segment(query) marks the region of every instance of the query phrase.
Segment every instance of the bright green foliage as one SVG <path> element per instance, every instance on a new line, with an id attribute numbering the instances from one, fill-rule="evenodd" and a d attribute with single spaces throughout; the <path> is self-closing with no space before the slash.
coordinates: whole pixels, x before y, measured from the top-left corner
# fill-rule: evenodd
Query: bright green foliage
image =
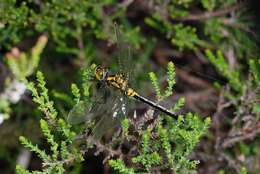
<path id="1" fill-rule="evenodd" d="M 55 99 L 61 101 L 59 102 L 64 102 L 68 104 L 69 105 L 73 105 L 76 99 L 76 97 L 74 101 L 72 98 L 72 97 L 67 94 L 67 93 L 55 90 L 52 90 L 51 93 Z M 63 109 L 59 107 L 59 108 L 56 109 L 61 109 L 61 112 L 65 111 Z"/>
<path id="2" fill-rule="evenodd" d="M 88 69 L 83 70 L 82 75 L 82 83 L 83 95 L 85 98 L 89 98 L 90 96 L 91 84 L 90 82 L 93 78 L 94 70 L 93 72 L 92 68 Z M 93 64 L 92 66 L 94 66 Z"/>
<path id="3" fill-rule="evenodd" d="M 174 36 L 171 40 L 172 44 L 177 46 L 181 52 L 182 50 L 186 48 L 188 49 L 195 50 L 196 48 L 196 44 L 199 40 L 196 34 L 196 28 L 194 28 L 190 26 L 185 26 L 182 24 L 176 24 L 178 25 L 174 25 L 174 27 L 173 27 L 176 32 Z"/>
<path id="4" fill-rule="evenodd" d="M 5 55 L 4 60 L 8 66 L 14 76 L 14 80 L 11 76 L 6 78 L 3 85 L 7 89 L 2 93 L 4 94 L 0 94 L 0 111 L 1 117 L 4 117 L 4 119 L 8 119 L 11 112 L 11 108 L 9 107 L 11 103 L 16 103 L 21 99 L 13 99 L 11 98 L 17 98 L 12 96 L 17 96 L 17 95 L 21 96 L 19 98 L 24 94 L 19 92 L 24 85 L 25 86 L 24 82 L 26 78 L 33 74 L 38 66 L 40 60 L 40 56 L 43 50 L 47 43 L 47 37 L 43 35 L 41 36 L 40 36 L 37 42 L 33 48 L 31 49 L 30 53 L 24 52 L 20 52 L 20 50 L 19 49 L 15 47 L 9 52 Z M 13 91 L 13 88 L 17 89 L 15 90 L 17 91 Z M 17 94 L 12 94 L 12 93 L 16 93 Z"/>
<path id="5" fill-rule="evenodd" d="M 258 121 L 260 118 L 260 110 L 259 97 L 260 99 L 259 93 L 260 77 L 260 62 L 258 58 L 258 61 L 250 58 L 249 62 L 250 70 L 253 77 L 250 82 L 251 82 L 251 89 L 252 87 L 256 94 L 255 99 L 253 99 L 252 105 L 251 110 L 252 108 L 252 113 L 256 114 Z"/>
<path id="6" fill-rule="evenodd" d="M 247 174 L 247 169 L 244 167 L 243 166 L 240 170 L 240 174 Z"/>
<path id="7" fill-rule="evenodd" d="M 16 4 L 16 0 L 10 0 L 12 1 L 7 1 L 1 2 L 0 11 L 0 34 L 0 43 L 4 43 L 10 48 L 9 42 L 17 42 L 21 40 L 21 33 L 18 32 L 19 28 L 23 28 L 27 26 L 27 15 L 29 14 L 29 10 L 25 2 L 21 3 L 20 7 L 19 8 L 15 8 Z M 8 25 L 9 23 L 9 27 L 7 27 Z"/>
<path id="8" fill-rule="evenodd" d="M 31 83 L 28 84 L 28 89 L 31 90 L 33 98 L 33 101 L 39 105 L 38 107 L 40 111 L 42 111 L 50 122 L 53 122 L 56 118 L 58 113 L 57 112 L 54 108 L 53 103 L 54 102 L 50 101 L 48 93 L 48 89 L 45 86 L 46 83 L 45 82 L 44 77 L 42 73 L 38 71 L 36 77 L 37 75 L 37 80 L 38 82 L 37 87 L 39 88 L 39 92 L 35 86 L 35 84 L 31 82 Z"/>
<path id="9" fill-rule="evenodd" d="M 161 141 L 161 145 L 163 149 L 166 154 L 167 160 L 171 169 L 174 169 L 174 158 L 173 153 L 171 147 L 170 140 L 168 136 L 167 129 L 163 128 L 163 127 L 160 123 L 157 127 L 157 131 Z"/>
<path id="10" fill-rule="evenodd" d="M 19 174 L 30 174 L 30 172 L 26 170 L 24 170 L 21 166 L 17 165 L 16 168 L 16 172 Z"/>
<path id="11" fill-rule="evenodd" d="M 198 116 L 188 113 L 185 118 L 180 115 L 177 120 L 167 116 L 161 117 L 155 120 L 154 126 L 147 126 L 145 122 L 137 125 L 128 119 L 122 120 L 122 133 L 113 139 L 118 143 L 113 145 L 113 141 L 102 147 L 99 142 L 94 143 L 97 147 L 97 151 L 103 148 L 108 148 L 111 152 L 115 146 L 120 147 L 125 141 L 129 141 L 129 144 L 133 140 L 140 138 L 135 145 L 138 150 L 134 155 L 128 156 L 133 166 L 128 167 L 122 159 L 109 160 L 109 165 L 116 171 L 120 173 L 151 173 L 158 170 L 162 171 L 166 170 L 178 173 L 190 172 L 194 171 L 198 162 L 193 160 L 189 160 L 188 156 L 192 151 L 198 142 L 200 137 L 205 133 L 210 123 L 210 119 L 201 120 Z M 29 83 L 28 88 L 32 91 L 33 101 L 39 105 L 39 109 L 45 114 L 45 118 L 40 121 L 41 129 L 47 141 L 50 145 L 50 155 L 43 150 L 39 149 L 37 145 L 33 145 L 30 141 L 23 137 L 19 137 L 22 144 L 38 155 L 43 160 L 43 171 L 34 171 L 31 173 L 65 173 L 64 167 L 70 163 L 77 161 L 82 160 L 82 153 L 92 146 L 88 146 L 81 153 L 76 147 L 72 146 L 73 140 L 76 134 L 70 130 L 71 126 L 66 123 L 63 119 L 59 117 L 58 113 L 49 97 L 44 77 L 41 72 L 37 72 L 37 80 L 38 84 Z M 174 76 L 175 75 L 173 62 L 168 64 L 168 87 L 164 93 L 163 98 L 169 96 L 175 83 Z M 89 69 L 83 73 L 83 84 L 81 88 L 89 90 L 90 85 L 91 73 Z M 80 90 L 74 83 L 72 86 L 72 92 L 75 97 L 76 101 L 79 101 L 81 96 Z M 175 106 L 175 110 L 179 109 L 184 103 L 184 99 L 180 99 Z M 17 166 L 17 173 L 27 173 L 29 172 Z M 159 86 L 157 79 L 151 78 L 152 83 L 156 82 Z M 132 127 L 140 127 L 133 132 Z M 82 133 L 81 130 L 77 129 L 78 133 Z M 87 144 L 92 142 L 85 142 Z"/>
<path id="12" fill-rule="evenodd" d="M 163 33 L 165 33 L 167 30 L 167 37 L 170 37 L 173 45 L 178 47 L 180 51 L 183 51 L 185 49 L 195 50 L 197 46 L 195 45 L 200 44 L 199 38 L 197 36 L 196 32 L 196 28 L 189 26 L 185 26 L 182 24 L 175 24 L 175 25 L 169 22 L 165 21 L 163 23 L 164 27 L 161 27 L 162 23 L 157 21 L 157 16 L 154 15 L 153 18 L 145 18 L 145 22 L 152 27 L 157 29 Z"/>
<path id="13" fill-rule="evenodd" d="M 133 169 L 126 167 L 123 161 L 119 159 L 115 160 L 111 160 L 109 161 L 109 165 L 116 171 L 118 171 L 118 173 L 125 174 L 134 174 L 134 169 Z"/>
<path id="14" fill-rule="evenodd" d="M 258 85 L 260 84 L 260 62 L 259 58 L 258 61 L 253 59 L 250 59 L 249 62 L 250 69 L 252 74 L 253 75 L 255 84 Z"/>
<path id="15" fill-rule="evenodd" d="M 172 110 L 172 112 L 174 112 L 175 113 L 183 107 L 185 103 L 185 98 L 181 97 L 175 104 Z"/>
<path id="16" fill-rule="evenodd" d="M 112 168 L 120 173 L 125 173 L 126 170 L 132 173 L 157 173 L 160 171 L 168 171 L 172 173 L 195 173 L 196 166 L 199 162 L 195 160 L 189 160 L 188 157 L 196 145 L 199 141 L 200 137 L 206 132 L 211 122 L 210 117 L 203 120 L 196 114 L 188 113 L 184 118 L 181 114 L 176 121 L 171 117 L 164 117 L 162 116 L 155 121 L 152 126 L 143 125 L 143 129 L 137 131 L 140 135 L 140 140 L 137 141 L 138 153 L 131 158 L 131 162 L 133 162 L 136 167 L 127 167 L 125 163 L 121 160 L 110 160 L 109 163 Z M 170 62 L 168 66 L 168 74 L 171 73 L 170 78 L 167 78 L 174 81 L 174 65 Z M 184 103 L 184 99 L 180 98 L 176 104 L 173 110 L 176 111 L 182 107 Z M 151 81 L 153 85 L 155 84 L 159 86 L 155 73 L 150 73 Z M 131 132 L 129 132 L 128 136 L 131 140 Z M 137 126 L 130 124 L 130 128 Z M 124 124 L 123 127 L 127 127 Z M 140 124 L 138 127 L 142 127 Z M 131 122 L 129 123 L 136 124 Z M 161 94 L 161 90 L 159 93 Z"/>
<path id="17" fill-rule="evenodd" d="M 206 50 L 206 54 L 211 62 L 211 63 L 215 65 L 222 74 L 227 78 L 228 78 L 230 86 L 237 92 L 241 92 L 242 88 L 243 88 L 243 84 L 241 83 L 240 76 L 240 71 L 236 69 L 234 69 L 232 70 L 229 66 L 228 62 L 225 59 L 221 51 L 217 51 L 217 53 L 215 56 L 210 50 Z"/>
<path id="18" fill-rule="evenodd" d="M 70 147 L 72 143 L 75 136 L 75 133 L 70 130 L 70 126 L 61 118 L 58 119 L 58 114 L 53 105 L 53 103 L 50 99 L 48 94 L 48 90 L 45 86 L 45 82 L 43 74 L 41 72 L 37 72 L 38 90 L 33 83 L 29 83 L 27 87 L 31 90 L 33 97 L 33 101 L 39 105 L 39 109 L 44 113 L 45 119 L 40 119 L 40 126 L 43 133 L 47 141 L 50 145 L 50 155 L 45 152 L 45 150 L 38 149 L 38 145 L 33 145 L 29 140 L 22 136 L 20 138 L 21 143 L 31 151 L 36 153 L 40 159 L 42 159 L 43 171 L 34 171 L 30 172 L 24 169 L 19 166 L 16 167 L 17 173 L 21 174 L 28 173 L 47 174 L 60 173 L 60 174 L 65 172 L 65 166 L 72 162 L 77 161 L 82 161 L 82 154 L 78 150 L 73 147 Z"/>
<path id="19" fill-rule="evenodd" d="M 216 0 L 202 0 L 201 2 L 204 8 L 208 10 L 208 11 L 212 11 L 216 6 Z"/>
<path id="20" fill-rule="evenodd" d="M 1 99 L 0 102 L 0 106 L 1 116 L 2 116 L 4 120 L 9 118 L 9 114 L 11 111 L 10 104 L 7 100 Z"/>
<path id="21" fill-rule="evenodd" d="M 44 150 L 40 150 L 37 145 L 33 145 L 30 141 L 25 138 L 26 137 L 21 136 L 19 139 L 22 144 L 26 147 L 30 149 L 31 151 L 37 153 L 40 158 L 45 159 L 47 160 L 45 161 L 50 161 L 51 159 L 51 157 L 49 155 L 48 156 Z"/>
<path id="22" fill-rule="evenodd" d="M 77 66 L 88 66 L 92 61 L 99 62 L 101 58 L 107 65 L 116 66 L 112 63 L 105 61 L 110 59 L 103 59 L 107 54 L 103 55 L 103 45 L 115 44 L 114 29 L 114 21 L 117 21 L 122 32 L 122 40 L 137 48 L 141 48 L 144 53 L 135 55 L 136 71 L 144 79 L 143 68 L 137 65 L 150 66 L 146 62 L 155 46 L 160 51 L 161 44 L 174 53 L 180 51 L 182 55 L 192 55 L 191 58 L 198 58 L 194 54 L 201 55 L 201 51 L 206 49 L 206 55 L 228 82 L 227 86 L 231 87 L 232 91 L 225 91 L 225 96 L 230 100 L 237 111 L 234 116 L 239 115 L 239 120 L 244 120 L 243 115 L 250 115 L 259 119 L 260 108 L 259 103 L 259 93 L 260 73 L 259 60 L 250 58 L 256 56 L 256 46 L 251 29 L 253 21 L 249 16 L 244 4 L 235 10 L 232 8 L 245 1 L 231 0 L 172 0 L 168 1 L 162 0 L 156 0 L 135 10 L 135 5 L 144 4 L 137 1 L 117 1 L 113 0 L 101 1 L 76 1 L 72 0 L 62 1 L 52 0 L 48 1 L 32 1 L 2 0 L 0 6 L 0 49 L 11 49 L 16 42 L 21 47 L 26 46 L 28 40 L 44 32 L 48 35 L 51 44 L 46 53 L 50 55 L 43 61 L 59 61 L 65 56 L 76 70 Z M 130 119 L 121 122 L 125 140 L 118 138 L 119 142 L 138 140 L 135 144 L 140 152 L 145 152 L 126 159 L 135 159 L 127 163 L 120 159 L 110 161 L 111 166 L 120 173 L 140 173 L 149 171 L 154 172 L 155 167 L 162 166 L 166 170 L 172 170 L 178 173 L 191 173 L 191 169 L 195 169 L 196 161 L 189 161 L 185 152 L 190 151 L 196 143 L 202 131 L 194 131 L 198 128 L 189 128 L 191 124 L 185 124 L 189 117 L 179 116 L 178 121 L 155 120 L 151 126 L 151 120 L 137 126 L 143 127 L 132 135 L 131 131 L 134 126 Z M 59 112 L 54 108 L 54 104 L 49 98 L 42 74 L 38 73 L 39 85 L 30 84 L 28 85 L 33 94 L 35 101 L 45 116 L 45 121 L 41 121 L 41 127 L 51 146 L 50 158 L 57 156 L 57 150 L 61 158 L 57 160 L 55 170 L 48 164 L 45 173 L 64 173 L 60 159 L 73 159 L 70 154 L 79 154 L 77 149 L 68 149 L 75 136 L 70 127 L 63 119 L 67 112 L 67 103 L 73 104 L 71 97 L 64 92 L 55 92 L 53 96 L 66 102 L 63 112 L 55 105 Z M 39 62 L 39 57 L 44 46 L 44 43 L 32 50 L 30 54 L 19 52 L 19 59 L 11 58 L 6 61 L 16 78 L 23 79 L 34 72 Z M 160 80 L 154 72 L 150 76 L 158 100 L 162 100 L 171 95 L 175 83 L 174 78 L 174 66 L 168 64 L 168 86 L 165 93 L 161 91 Z M 72 85 L 71 89 L 76 103 L 90 98 L 91 94 L 90 72 L 87 68 L 84 72 L 82 85 Z M 234 51 L 237 68 L 230 70 L 229 62 L 223 57 L 229 50 Z M 64 80 L 64 76 L 60 75 L 59 71 L 64 69 L 62 65 L 60 69 L 50 70 L 51 75 L 47 78 L 50 84 L 49 78 L 54 77 L 67 82 L 73 79 Z M 1 113 L 11 113 L 10 102 L 0 100 Z M 180 98 L 172 108 L 172 112 L 177 112 L 184 104 L 184 98 Z M 22 139 L 31 150 L 37 153 L 44 152 L 26 140 Z M 160 35 L 153 35 L 149 32 L 154 29 L 160 31 Z M 18 173 L 30 173 L 17 166 Z M 250 74 L 248 78 L 243 76 L 250 66 Z M 192 116 L 191 123 L 201 124 Z M 169 130 L 174 128 L 177 132 L 175 137 Z M 75 125 L 75 130 L 81 130 L 76 133 L 82 133 L 82 129 Z M 145 14 L 144 22 L 139 16 Z M 146 171 L 139 171 L 141 165 Z M 34 113 L 30 111 L 24 115 L 28 115 Z M 224 118 L 231 118 L 233 115 L 228 115 Z M 59 87 L 67 86 L 60 83 Z M 163 35 L 169 42 L 165 42 Z M 249 67 L 243 63 L 248 62 Z M 241 127 L 238 123 L 235 127 Z M 109 148 L 112 144 L 106 144 Z M 134 165 L 128 168 L 128 164 Z M 215 53 L 213 50 L 220 50 Z M 113 147 L 121 146 L 117 144 Z M 203 123 L 204 127 L 207 122 Z M 203 54 L 200 58 L 204 58 Z"/>
<path id="23" fill-rule="evenodd" d="M 152 13 L 151 17 L 146 17 L 145 19 L 145 23 L 161 32 L 166 34 L 166 37 L 171 39 L 172 44 L 182 51 L 185 49 L 192 50 L 196 50 L 198 44 L 199 45 L 200 45 L 200 41 L 196 33 L 196 28 L 188 25 L 184 25 L 183 23 L 174 23 L 170 21 L 175 19 L 175 18 L 187 16 L 189 14 L 188 11 L 189 6 L 193 1 L 194 0 L 181 1 L 177 1 L 173 0 L 171 1 L 157 4 L 160 8 L 159 7 L 157 11 L 156 11 Z M 162 9 L 167 10 L 163 12 L 158 10 Z M 169 15 L 166 18 L 165 14 Z"/>
<path id="24" fill-rule="evenodd" d="M 20 3 L 15 0 L 9 1 L 10 0 L 5 0 L 0 4 L 5 4 L 0 6 L 1 25 L 0 30 L 0 42 L 9 47 L 10 44 L 16 43 L 26 36 L 39 33 L 45 32 L 47 31 L 50 35 L 51 39 L 56 43 L 55 47 L 56 51 L 77 55 L 81 60 L 95 54 L 93 47 L 96 47 L 90 40 L 96 38 L 109 40 L 109 42 L 113 42 L 113 31 L 114 21 L 116 18 L 120 18 L 126 27 L 122 27 L 124 35 L 124 39 L 128 40 L 129 43 L 137 48 L 143 40 L 139 33 L 139 27 L 132 27 L 125 19 L 124 14 L 127 6 L 117 6 L 117 1 L 104 1 L 100 2 L 94 1 L 79 1 L 69 0 L 65 3 L 62 1 L 53 1 L 38 3 L 36 1 L 24 2 Z M 112 6 L 115 5 L 115 9 L 113 13 L 105 14 L 104 8 L 108 6 Z M 28 29 L 31 32 L 20 32 Z M 31 8 L 32 5 L 36 8 Z"/>
<path id="25" fill-rule="evenodd" d="M 148 128 L 142 132 L 142 137 L 141 141 L 139 145 L 139 155 L 132 157 L 132 162 L 136 164 L 137 166 L 141 165 L 141 168 L 126 167 L 122 160 L 110 160 L 109 163 L 111 167 L 119 173 L 123 173 L 126 171 L 130 171 L 136 173 L 152 173 L 158 170 L 166 170 L 171 171 L 175 173 L 181 173 L 194 172 L 198 163 L 198 161 L 188 159 L 188 155 L 191 153 L 195 146 L 198 142 L 200 137 L 206 132 L 210 123 L 210 119 L 208 118 L 203 121 L 196 115 L 190 113 L 185 116 L 185 122 L 183 122 L 183 118 L 181 115 L 176 122 L 171 117 L 167 117 L 166 121 L 167 125 L 163 124 L 162 125 L 163 119 L 159 119 L 156 126 L 153 130 Z"/>
<path id="26" fill-rule="evenodd" d="M 173 91 L 173 88 L 176 82 L 175 81 L 175 71 L 174 64 L 171 62 L 169 62 L 168 65 L 167 80 L 168 84 L 167 89 L 166 89 L 164 94 L 162 94 L 159 83 L 158 79 L 155 73 L 154 72 L 150 72 L 149 75 L 151 81 L 156 93 L 157 99 L 159 101 L 160 101 L 172 95 Z"/>
<path id="27" fill-rule="evenodd" d="M 132 158 L 133 163 L 138 163 L 142 165 L 145 169 L 145 172 L 151 172 L 152 168 L 160 164 L 161 160 L 162 160 L 160 156 L 157 152 L 153 152 L 153 149 L 151 148 L 152 144 L 151 139 L 151 129 L 150 131 L 149 128 L 143 133 L 142 137 L 141 148 L 141 150 L 140 155 L 137 156 Z"/>
<path id="28" fill-rule="evenodd" d="M 236 67 L 231 70 L 228 61 L 224 57 L 221 51 L 217 51 L 216 55 L 213 54 L 212 51 L 206 50 L 206 54 L 211 62 L 218 70 L 221 74 L 223 76 L 228 79 L 228 84 L 233 90 L 225 90 L 225 95 L 233 105 L 235 107 L 236 111 L 234 115 L 240 119 L 236 123 L 232 123 L 232 129 L 239 129 L 243 130 L 247 122 L 244 123 L 242 120 L 249 114 L 256 122 L 260 119 L 259 115 L 260 111 L 259 98 L 259 87 L 260 81 L 259 74 L 259 60 L 251 58 L 247 60 L 249 67 L 249 72 L 247 76 L 242 76 L 245 74 L 242 70 L 246 65 L 244 64 L 240 67 Z M 247 158 L 255 155 L 251 149 L 256 148 L 255 142 L 259 141 L 254 141 L 250 143 L 245 144 L 242 140 L 236 145 L 234 145 L 235 151 L 237 146 L 243 156 Z M 241 167 L 240 169 L 240 173 L 248 173 L 247 168 Z M 218 173 L 226 173 L 223 169 Z M 258 128 L 252 128 L 254 130 Z M 245 165 L 245 163 L 241 165 L 241 166 Z"/>
<path id="29" fill-rule="evenodd" d="M 81 97 L 80 91 L 76 84 L 72 84 L 71 86 L 71 90 L 73 95 L 75 98 L 75 102 L 79 102 L 80 101 L 80 97 Z"/>
<path id="30" fill-rule="evenodd" d="M 174 163 L 172 163 L 176 166 L 172 166 L 175 170 L 176 171 L 181 171 L 187 169 L 195 169 L 195 167 L 197 163 L 197 161 L 190 161 L 186 159 L 185 159 L 192 151 L 195 146 L 198 142 L 200 137 L 204 134 L 208 127 L 210 123 L 210 118 L 208 118 L 203 121 L 196 115 L 190 113 L 186 115 L 185 119 L 185 123 L 183 122 L 183 118 L 181 117 L 178 118 L 178 122 L 177 124 L 173 122 L 171 118 L 170 117 L 167 121 L 168 127 L 169 125 L 170 130 L 166 131 L 168 133 L 163 137 L 167 137 L 173 142 L 174 142 L 176 146 L 174 150 L 173 154 L 168 154 L 169 158 L 172 157 L 174 158 Z M 166 145 L 165 149 L 169 149 Z"/>
<path id="31" fill-rule="evenodd" d="M 141 155 L 136 157 L 132 158 L 133 163 L 138 163 L 143 165 L 145 169 L 145 171 L 149 172 L 152 168 L 153 167 L 159 165 L 161 161 L 161 159 L 160 155 L 156 152 L 148 153 L 144 153 L 144 151 Z"/>
<path id="32" fill-rule="evenodd" d="M 162 96 L 160 88 L 158 81 L 158 79 L 155 73 L 154 72 L 150 72 L 149 75 L 151 81 L 156 93 L 157 98 L 158 96 L 157 100 L 161 100 Z"/>
<path id="33" fill-rule="evenodd" d="M 150 18 L 146 17 L 144 21 L 145 21 L 146 24 L 161 32 L 161 33 L 165 33 L 167 30 L 163 27 L 159 26 L 161 25 L 161 23 L 152 18 Z M 156 18 L 156 16 L 153 17 Z"/>
<path id="34" fill-rule="evenodd" d="M 19 51 L 18 48 L 13 48 L 11 53 L 8 53 L 6 56 L 6 61 L 8 65 L 12 72 L 18 80 L 25 80 L 25 78 L 33 74 L 35 70 L 38 66 L 40 58 L 40 56 L 43 50 L 47 43 L 47 37 L 43 35 L 38 40 L 36 44 L 32 49 L 30 54 L 22 52 Z"/>
<path id="35" fill-rule="evenodd" d="M 57 152 L 58 146 L 58 144 L 54 141 L 54 137 L 51 133 L 48 127 L 48 123 L 45 120 L 41 119 L 40 122 L 40 126 L 44 135 L 46 138 L 51 147 L 51 152 L 53 153 L 52 158 L 52 159 L 56 160 L 58 156 L 58 150 Z"/>
<path id="36" fill-rule="evenodd" d="M 256 115 L 260 114 L 260 109 L 258 100 L 259 96 L 258 92 L 259 90 L 257 86 L 259 86 L 260 82 L 259 69 L 259 63 L 257 60 L 251 59 L 249 61 L 249 65 L 251 74 L 253 78 L 249 78 L 246 82 L 240 74 L 240 70 L 238 68 L 231 70 L 230 70 L 228 62 L 225 59 L 221 51 L 217 51 L 217 53 L 215 56 L 210 50 L 206 50 L 206 54 L 213 65 L 215 65 L 222 75 L 227 78 L 230 86 L 236 93 L 226 93 L 226 96 L 237 106 L 237 110 L 238 110 L 237 114 L 241 115 L 245 112 L 251 112 Z M 247 109 L 243 109 L 243 104 L 240 107 L 239 103 L 242 98 L 247 98 L 246 96 L 248 95 L 247 91 L 252 91 L 251 97 L 246 102 L 251 103 L 251 105 L 250 106 L 246 106 Z M 241 102 L 245 103 L 245 101 Z"/>
<path id="37" fill-rule="evenodd" d="M 204 34 L 208 36 L 209 36 L 209 37 L 213 43 L 218 43 L 222 40 L 220 39 L 224 39 L 225 36 L 222 33 L 221 35 L 221 30 L 223 26 L 222 26 L 223 24 L 221 23 L 221 19 L 215 18 L 211 19 L 210 19 L 205 22 L 204 30 Z"/>
<path id="38" fill-rule="evenodd" d="M 171 96 L 173 92 L 172 93 L 173 89 L 173 88 L 176 82 L 175 81 L 175 68 L 173 63 L 171 62 L 169 62 L 168 65 L 168 70 L 167 75 L 168 75 L 167 79 L 168 85 L 166 91 L 165 89 L 165 93 L 164 96 L 167 97 Z"/>
<path id="39" fill-rule="evenodd" d="M 249 145 L 248 147 L 245 143 L 241 142 L 240 144 L 239 142 L 239 148 L 242 154 L 247 156 L 250 155 L 250 152 L 252 149 L 251 150 Z"/>
<path id="40" fill-rule="evenodd" d="M 249 16 L 242 12 L 241 13 L 231 9 L 239 5 L 237 0 L 222 1 L 210 0 L 201 0 L 199 1 L 191 0 L 177 1 L 174 0 L 170 1 L 157 1 L 152 3 L 157 7 L 150 11 L 150 16 L 148 16 L 143 20 L 146 24 L 164 34 L 167 39 L 171 40 L 172 45 L 177 47 L 180 51 L 191 50 L 197 52 L 198 48 L 209 49 L 218 49 L 225 52 L 229 48 L 233 48 L 238 58 L 244 58 L 245 53 L 247 55 L 254 56 L 256 55 L 251 55 L 257 47 L 255 43 L 248 33 L 251 31 L 245 26 L 252 26 L 252 20 L 249 19 Z M 202 6 L 205 10 L 193 9 L 194 6 Z M 234 11 L 236 12 L 236 16 L 229 15 Z M 222 9 L 230 9 L 226 12 Z"/>

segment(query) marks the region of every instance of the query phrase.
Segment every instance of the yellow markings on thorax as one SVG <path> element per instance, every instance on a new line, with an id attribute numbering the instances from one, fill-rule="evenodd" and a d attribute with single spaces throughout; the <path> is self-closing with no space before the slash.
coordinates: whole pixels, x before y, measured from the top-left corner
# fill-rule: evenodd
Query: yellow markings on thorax
<path id="1" fill-rule="evenodd" d="M 128 87 L 128 81 L 124 79 L 122 74 L 118 74 L 114 75 L 109 75 L 106 79 L 109 85 L 110 85 L 120 90 L 126 94 L 128 96 L 132 97 L 136 95 L 136 93 L 133 89 Z"/>
<path id="2" fill-rule="evenodd" d="M 94 64 L 91 67 L 91 69 L 95 70 L 95 75 L 96 79 L 101 81 L 105 80 L 107 83 L 107 84 L 116 88 L 123 92 L 124 94 L 130 97 L 133 97 L 138 94 L 132 89 L 133 88 L 128 87 L 128 82 L 124 77 L 122 74 L 117 74 L 113 75 L 109 74 L 108 73 L 107 69 L 101 66 L 98 66 Z"/>
<path id="3" fill-rule="evenodd" d="M 123 91 L 125 91 L 128 85 L 127 79 L 126 81 L 121 74 L 117 74 L 115 75 L 109 75 L 106 79 L 109 85 L 110 85 L 114 87 Z"/>

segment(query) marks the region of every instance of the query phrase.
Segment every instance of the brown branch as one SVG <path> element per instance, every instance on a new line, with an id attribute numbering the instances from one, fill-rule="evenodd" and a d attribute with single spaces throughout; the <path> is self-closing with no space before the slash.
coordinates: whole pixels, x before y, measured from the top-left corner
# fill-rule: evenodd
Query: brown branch
<path id="1" fill-rule="evenodd" d="M 212 88 L 212 85 L 208 82 L 200 78 L 196 78 L 198 77 L 192 75 L 184 70 L 182 70 L 179 66 L 175 66 L 176 72 L 177 75 L 179 76 L 185 81 L 192 85 L 193 85 L 204 88 Z"/>
<path id="2" fill-rule="evenodd" d="M 107 144 L 103 144 L 98 140 L 93 139 L 95 138 L 88 136 L 90 137 L 87 137 L 86 141 L 89 142 L 91 142 L 96 146 L 97 150 L 95 153 L 95 155 L 97 155 L 102 152 L 106 153 L 106 157 L 104 158 L 103 163 L 104 163 L 109 159 L 114 156 L 119 156 L 119 158 L 122 154 L 121 149 L 115 149 L 115 150 L 111 148 L 112 147 L 105 145 Z"/>
<path id="3" fill-rule="evenodd" d="M 250 34 L 257 39 L 257 34 L 247 26 L 242 24 L 243 23 L 234 22 L 233 20 L 229 19 L 224 19 L 220 21 L 225 25 L 232 27 L 237 28 L 246 32 Z"/>
<path id="4" fill-rule="evenodd" d="M 251 132 L 247 133 L 242 133 L 242 135 L 236 136 L 232 138 L 226 138 L 222 144 L 222 147 L 225 148 L 229 147 L 241 141 L 243 141 L 248 139 L 252 139 L 259 134 L 260 134 L 260 121 L 256 126 L 255 128 L 252 128 Z"/>
<path id="5" fill-rule="evenodd" d="M 220 119 L 221 119 L 220 117 L 223 110 L 226 106 L 225 102 L 225 98 L 224 95 L 225 91 L 223 88 L 220 92 L 218 101 L 216 109 L 216 111 L 213 116 L 212 118 L 213 122 L 212 124 L 215 130 L 216 141 L 215 142 L 215 149 L 217 149 L 218 150 L 220 146 Z"/>
<path id="6" fill-rule="evenodd" d="M 245 3 L 241 3 L 228 7 L 225 8 L 225 9 L 212 12 L 208 12 L 200 14 L 193 14 L 188 16 L 182 17 L 178 17 L 173 19 L 181 22 L 188 21 L 192 21 L 205 20 L 209 18 L 215 17 L 222 16 L 237 10 L 241 8 L 245 7 Z"/>
<path id="7" fill-rule="evenodd" d="M 240 168 L 241 168 L 239 164 L 233 159 L 229 156 L 227 155 L 223 152 L 221 152 L 220 155 L 220 157 L 224 158 L 223 159 L 227 161 L 229 167 L 233 168 L 236 172 L 236 173 L 240 173 Z"/>
<path id="8" fill-rule="evenodd" d="M 185 106 L 191 110 L 200 113 L 202 113 L 202 109 L 201 111 L 200 106 L 203 104 L 214 104 L 214 106 L 217 101 L 216 100 L 216 96 L 214 95 L 218 95 L 216 90 L 212 88 L 209 88 L 207 89 L 195 92 L 184 92 L 186 93 L 179 95 L 182 96 L 185 98 Z M 178 95 L 177 96 L 178 98 Z"/>

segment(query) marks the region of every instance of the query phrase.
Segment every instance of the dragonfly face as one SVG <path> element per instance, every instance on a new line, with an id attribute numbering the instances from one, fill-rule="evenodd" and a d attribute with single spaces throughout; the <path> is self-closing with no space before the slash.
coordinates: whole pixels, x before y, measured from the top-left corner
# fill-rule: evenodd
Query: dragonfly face
<path id="1" fill-rule="evenodd" d="M 97 80 L 102 81 L 106 81 L 108 74 L 108 70 L 105 68 L 101 66 L 96 66 L 95 64 L 90 68 L 94 69 L 95 73 L 95 76 Z"/>

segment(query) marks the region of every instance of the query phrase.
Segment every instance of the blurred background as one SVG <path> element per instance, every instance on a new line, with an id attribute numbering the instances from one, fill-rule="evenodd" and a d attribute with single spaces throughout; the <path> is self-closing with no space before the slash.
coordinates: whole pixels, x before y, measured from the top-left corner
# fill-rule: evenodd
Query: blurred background
<path id="1" fill-rule="evenodd" d="M 189 157 L 201 161 L 197 168 L 197 173 L 240 173 L 244 172 L 256 174 L 260 172 L 260 143 L 259 139 L 260 129 L 260 101 L 259 89 L 260 79 L 259 40 L 259 13 L 257 1 L 235 0 L 132 0 L 77 1 L 71 0 L 58 1 L 54 0 L 46 1 L 37 0 L 33 1 L 3 0 L 0 3 L 0 173 L 15 173 L 15 167 L 17 163 L 31 170 L 41 169 L 41 160 L 33 153 L 26 149 L 19 142 L 19 136 L 23 135 L 42 148 L 46 147 L 46 142 L 43 138 L 39 124 L 42 114 L 32 100 L 31 95 L 23 80 L 35 81 L 35 74 L 38 69 L 44 74 L 51 99 L 55 102 L 55 107 L 65 118 L 72 106 L 71 83 L 79 83 L 82 69 L 89 68 L 92 63 L 98 63 L 116 69 L 117 65 L 113 58 L 118 51 L 116 44 L 114 25 L 116 21 L 121 32 L 121 39 L 131 47 L 132 56 L 131 61 L 132 65 L 124 65 L 133 71 L 134 86 L 141 94 L 155 100 L 155 93 L 151 85 L 148 73 L 152 71 L 157 74 L 162 88 L 166 86 L 167 65 L 170 60 L 175 64 L 176 82 L 172 96 L 167 99 L 168 106 L 177 101 L 180 97 L 185 97 L 185 105 L 181 112 L 185 113 L 190 112 L 198 113 L 201 118 L 211 117 L 212 121 L 208 132 L 200 141 Z M 94 156 L 90 151 L 82 165 L 81 173 L 106 173 L 105 167 L 102 163 L 102 156 Z M 142 105 L 136 109 L 144 110 L 148 108 Z"/>

